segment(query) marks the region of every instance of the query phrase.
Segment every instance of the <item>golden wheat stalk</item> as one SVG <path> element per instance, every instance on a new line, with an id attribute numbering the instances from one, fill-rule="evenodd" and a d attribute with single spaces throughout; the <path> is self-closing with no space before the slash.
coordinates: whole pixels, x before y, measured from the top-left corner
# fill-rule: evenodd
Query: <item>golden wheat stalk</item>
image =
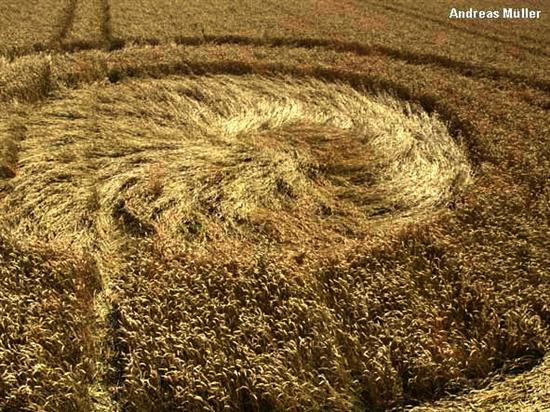
<path id="1" fill-rule="evenodd" d="M 20 151 L 18 172 L 12 183 L 15 188 L 0 205 L 15 231 L 27 236 L 66 237 L 88 244 L 98 242 L 97 233 L 109 234 L 111 240 L 126 236 L 146 236 L 158 232 L 186 243 L 202 243 L 229 238 L 243 238 L 303 242 L 322 233 L 330 238 L 365 237 L 376 221 L 418 218 L 451 201 L 471 180 L 466 155 L 440 120 L 387 95 L 372 96 L 340 82 L 330 83 L 310 78 L 210 75 L 206 77 L 175 77 L 162 80 L 133 80 L 117 85 L 94 84 L 68 91 L 27 118 L 27 134 Z M 268 221 L 277 226 L 274 233 L 264 230 Z"/>

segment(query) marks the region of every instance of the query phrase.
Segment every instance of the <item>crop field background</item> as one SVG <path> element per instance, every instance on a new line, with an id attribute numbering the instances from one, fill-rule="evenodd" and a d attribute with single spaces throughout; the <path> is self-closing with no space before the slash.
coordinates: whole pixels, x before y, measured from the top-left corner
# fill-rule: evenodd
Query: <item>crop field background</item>
<path id="1" fill-rule="evenodd" d="M 191 0 L 1 0 L 0 5 L 0 411 L 550 411 L 550 213 L 550 18 L 544 1 L 526 0 L 513 5 L 543 10 L 541 20 L 447 20 L 449 7 L 474 8 L 469 2 L 348 0 L 261 1 Z M 477 2 L 480 9 L 511 7 L 506 1 Z"/>

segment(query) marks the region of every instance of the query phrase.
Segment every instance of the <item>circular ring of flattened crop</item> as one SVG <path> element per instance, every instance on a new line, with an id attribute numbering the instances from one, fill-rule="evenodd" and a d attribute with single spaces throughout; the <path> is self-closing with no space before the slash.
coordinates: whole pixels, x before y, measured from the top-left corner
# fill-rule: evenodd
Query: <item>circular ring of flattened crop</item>
<path id="1" fill-rule="evenodd" d="M 22 230 L 33 230 L 49 237 L 68 236 L 72 238 L 94 240 L 98 233 L 125 233 L 137 238 L 159 232 L 186 244 L 204 244 L 231 239 L 256 242 L 327 245 L 346 238 L 365 239 L 374 229 L 425 216 L 452 200 L 470 180 L 470 170 L 465 153 L 438 118 L 387 95 L 372 96 L 341 82 L 331 83 L 313 78 L 298 79 L 290 76 L 214 75 L 210 76 L 173 76 L 162 79 L 132 79 L 116 84 L 90 84 L 74 90 L 67 90 L 27 118 L 26 140 L 22 143 L 18 175 L 11 181 L 16 189 L 6 197 L 7 215 Z"/>

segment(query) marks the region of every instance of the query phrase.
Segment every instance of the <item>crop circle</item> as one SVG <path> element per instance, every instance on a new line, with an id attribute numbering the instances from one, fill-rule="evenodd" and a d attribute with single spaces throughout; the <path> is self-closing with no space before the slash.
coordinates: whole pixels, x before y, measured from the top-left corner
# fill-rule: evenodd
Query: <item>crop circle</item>
<path id="1" fill-rule="evenodd" d="M 231 240 L 251 242 L 327 246 L 346 238 L 363 239 L 376 229 L 423 216 L 453 200 L 471 179 L 465 152 L 456 144 L 440 119 L 388 95 L 371 96 L 342 82 L 331 83 L 313 78 L 296 79 L 290 76 L 248 76 L 214 75 L 210 76 L 174 76 L 163 79 L 132 79 L 116 84 L 90 84 L 74 90 L 68 90 L 29 117 L 18 176 L 12 181 L 15 188 L 4 203 L 23 205 L 17 211 L 33 210 L 32 223 L 34 229 L 47 236 L 89 237 L 90 233 L 123 233 L 138 237 L 161 233 L 186 244 L 205 244 Z M 25 226 L 25 217 L 12 213 L 11 218 Z"/>

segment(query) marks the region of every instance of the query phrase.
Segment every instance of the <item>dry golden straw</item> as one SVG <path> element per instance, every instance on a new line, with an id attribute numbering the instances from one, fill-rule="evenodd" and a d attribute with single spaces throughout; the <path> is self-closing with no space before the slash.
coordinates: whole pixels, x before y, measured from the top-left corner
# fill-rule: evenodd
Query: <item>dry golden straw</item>
<path id="1" fill-rule="evenodd" d="M 389 96 L 370 96 L 342 83 L 329 83 L 311 78 L 299 80 L 288 77 L 232 76 L 222 75 L 207 77 L 174 77 L 161 80 L 134 80 L 114 85 L 93 84 L 65 92 L 26 119 L 27 135 L 22 145 L 17 176 L 12 182 L 14 189 L 2 202 L 3 213 L 19 235 L 66 240 L 89 247 L 99 241 L 113 241 L 128 236 L 148 236 L 158 232 L 187 246 L 236 239 L 256 242 L 327 243 L 327 239 L 362 238 L 385 223 L 416 219 L 453 200 L 470 181 L 470 170 L 463 149 L 455 143 L 440 120 Z"/>

